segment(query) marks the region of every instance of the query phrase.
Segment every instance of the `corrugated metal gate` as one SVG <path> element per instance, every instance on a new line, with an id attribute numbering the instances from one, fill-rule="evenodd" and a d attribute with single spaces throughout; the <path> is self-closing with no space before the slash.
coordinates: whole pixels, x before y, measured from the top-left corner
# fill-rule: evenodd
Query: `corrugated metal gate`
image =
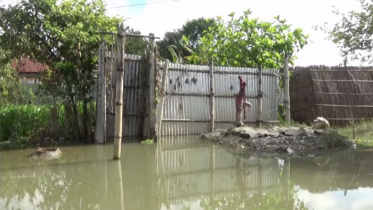
<path id="1" fill-rule="evenodd" d="M 142 104 L 139 104 L 140 90 L 140 79 L 142 78 L 141 71 L 141 56 L 133 55 L 126 55 L 125 60 L 125 69 L 123 85 L 124 90 L 123 93 L 123 133 L 122 137 L 127 137 L 122 140 L 125 141 L 130 141 L 135 139 L 142 135 L 142 120 L 140 114 L 142 108 Z M 107 96 L 106 95 L 107 107 L 106 111 L 107 121 L 107 141 L 113 141 L 114 137 L 115 101 L 115 91 L 116 93 L 115 81 L 116 65 L 113 64 L 111 81 L 108 85 Z M 110 64 L 111 59 L 109 58 L 105 69 L 110 69 Z"/>

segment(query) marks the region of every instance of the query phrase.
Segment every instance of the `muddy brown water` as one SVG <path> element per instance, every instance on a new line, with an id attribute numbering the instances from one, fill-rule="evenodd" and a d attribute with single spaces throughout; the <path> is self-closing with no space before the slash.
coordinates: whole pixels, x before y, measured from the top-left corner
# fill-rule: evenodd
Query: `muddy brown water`
<path id="1" fill-rule="evenodd" d="M 0 209 L 129 209 L 133 210 L 198 209 L 279 209 L 352 210 L 373 209 L 373 151 L 343 151 L 324 154 L 316 157 L 302 158 L 287 158 L 283 159 L 273 158 L 264 159 L 251 156 L 243 157 L 234 155 L 219 146 L 203 142 L 193 137 L 173 137 L 162 139 L 160 144 L 144 145 L 135 143 L 123 144 L 121 161 L 112 160 L 113 145 L 61 147 L 62 155 L 60 159 L 47 161 L 30 159 L 26 157 L 32 150 L 21 150 L 0 152 Z M 304 208 L 298 205 L 299 200 L 304 202 Z"/>

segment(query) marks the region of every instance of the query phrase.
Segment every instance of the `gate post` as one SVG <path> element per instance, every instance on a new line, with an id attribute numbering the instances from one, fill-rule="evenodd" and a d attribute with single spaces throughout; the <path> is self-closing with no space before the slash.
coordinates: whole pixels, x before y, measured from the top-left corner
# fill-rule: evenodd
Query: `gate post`
<path id="1" fill-rule="evenodd" d="M 210 132 L 214 132 L 215 128 L 215 96 L 214 79 L 214 68 L 213 61 L 211 61 L 210 64 Z"/>
<path id="2" fill-rule="evenodd" d="M 155 52 L 155 39 L 154 34 L 150 33 L 149 36 L 150 45 L 149 60 L 148 81 L 149 79 L 149 92 L 148 117 L 149 121 L 148 126 L 149 130 L 148 137 L 150 139 L 156 140 L 157 136 L 156 127 L 156 114 L 155 91 L 155 83 L 156 73 Z"/>
<path id="3" fill-rule="evenodd" d="M 123 119 L 123 82 L 124 78 L 125 50 L 125 45 L 124 38 L 125 40 L 125 35 L 122 28 L 118 24 L 117 29 L 118 27 L 117 44 L 117 53 L 118 59 L 117 63 L 116 86 L 115 111 L 115 117 L 114 140 L 114 146 L 113 159 L 120 159 L 121 153 L 122 133 Z"/>
<path id="4" fill-rule="evenodd" d="M 169 60 L 165 60 L 164 66 L 163 68 L 162 83 L 161 90 L 161 94 L 162 100 L 161 98 L 160 103 L 158 109 L 159 113 L 157 113 L 157 117 L 158 121 L 157 126 L 157 139 L 160 135 L 161 136 L 163 113 L 164 101 L 166 96 L 167 82 L 168 68 Z"/>
<path id="5" fill-rule="evenodd" d="M 259 77 L 258 80 L 258 109 L 257 124 L 259 128 L 261 127 L 262 123 L 262 110 L 263 106 L 262 101 L 263 90 L 262 77 L 262 69 L 260 65 L 258 68 L 259 71 L 258 76 Z"/>

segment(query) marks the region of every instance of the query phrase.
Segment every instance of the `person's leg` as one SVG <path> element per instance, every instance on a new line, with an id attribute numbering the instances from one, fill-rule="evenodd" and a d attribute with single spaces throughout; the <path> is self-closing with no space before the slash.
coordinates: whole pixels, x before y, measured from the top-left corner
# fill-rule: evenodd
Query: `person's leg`
<path id="1" fill-rule="evenodd" d="M 235 125 L 238 127 L 243 126 L 242 117 L 242 113 L 243 109 L 242 106 L 238 106 L 240 107 L 236 107 L 236 121 Z"/>

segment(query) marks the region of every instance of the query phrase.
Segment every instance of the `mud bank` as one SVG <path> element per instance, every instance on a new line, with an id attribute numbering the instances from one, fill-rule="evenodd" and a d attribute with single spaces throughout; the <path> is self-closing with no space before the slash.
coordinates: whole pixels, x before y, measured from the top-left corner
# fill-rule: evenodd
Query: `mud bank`
<path id="1" fill-rule="evenodd" d="M 356 148 L 356 143 L 330 129 L 313 129 L 310 127 L 295 127 L 283 128 L 275 127 L 268 129 L 264 129 L 248 127 L 239 127 L 226 130 L 216 130 L 215 132 L 204 134 L 200 138 L 206 141 L 210 141 L 218 144 L 235 153 L 258 155 L 263 157 L 286 156 L 292 155 L 299 156 L 307 156 L 324 151 L 340 149 Z"/>

